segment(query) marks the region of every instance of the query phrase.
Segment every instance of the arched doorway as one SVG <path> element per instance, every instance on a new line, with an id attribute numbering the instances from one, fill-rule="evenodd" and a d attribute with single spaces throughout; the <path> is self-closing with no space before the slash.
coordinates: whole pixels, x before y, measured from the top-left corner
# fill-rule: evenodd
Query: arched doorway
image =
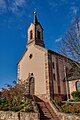
<path id="1" fill-rule="evenodd" d="M 33 95 L 35 92 L 35 86 L 34 77 L 30 77 L 29 82 L 29 91 L 30 95 Z"/>

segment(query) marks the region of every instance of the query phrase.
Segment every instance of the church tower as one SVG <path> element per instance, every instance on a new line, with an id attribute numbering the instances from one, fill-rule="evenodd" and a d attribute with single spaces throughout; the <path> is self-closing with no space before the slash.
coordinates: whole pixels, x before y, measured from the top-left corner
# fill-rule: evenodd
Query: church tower
<path id="1" fill-rule="evenodd" d="M 26 49 L 18 63 L 18 81 L 25 82 L 29 83 L 28 84 L 28 93 L 32 95 L 35 95 L 41 98 L 47 99 L 51 98 L 48 96 L 50 96 L 49 87 L 49 75 L 48 70 L 49 72 L 48 68 L 49 70 L 48 63 L 48 51 L 45 47 L 43 39 L 43 29 L 41 25 L 38 21 L 36 13 L 36 11 L 34 11 L 34 17 L 33 21 L 28 28 L 28 39 Z"/>
<path id="2" fill-rule="evenodd" d="M 36 9 L 34 12 L 34 17 L 33 21 L 30 25 L 28 29 L 28 38 L 27 47 L 31 45 L 32 44 L 38 45 L 42 47 L 45 47 L 43 40 L 43 29 L 41 25 L 38 21 L 36 14 Z"/>

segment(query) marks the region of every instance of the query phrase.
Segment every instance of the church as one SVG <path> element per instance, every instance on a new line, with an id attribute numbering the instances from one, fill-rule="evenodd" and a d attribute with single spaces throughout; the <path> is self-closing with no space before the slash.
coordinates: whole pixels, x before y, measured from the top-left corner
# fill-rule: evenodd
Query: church
<path id="1" fill-rule="evenodd" d="M 29 93 L 33 95 L 35 95 L 44 100 L 50 100 L 50 98 L 54 98 L 53 99 L 57 96 L 61 96 L 64 100 L 66 97 L 69 98 L 71 97 L 71 93 L 72 91 L 76 91 L 76 89 L 80 88 L 80 83 L 79 76 L 77 79 L 75 78 L 70 77 L 72 78 L 68 80 L 66 78 L 66 61 L 65 63 L 66 58 L 63 56 L 53 51 L 46 49 L 45 46 L 43 38 L 43 28 L 41 24 L 39 23 L 37 18 L 36 11 L 34 11 L 34 17 L 33 22 L 29 25 L 28 30 L 28 39 L 25 52 L 23 54 L 18 63 L 18 80 L 22 82 L 27 81 L 29 82 Z"/>

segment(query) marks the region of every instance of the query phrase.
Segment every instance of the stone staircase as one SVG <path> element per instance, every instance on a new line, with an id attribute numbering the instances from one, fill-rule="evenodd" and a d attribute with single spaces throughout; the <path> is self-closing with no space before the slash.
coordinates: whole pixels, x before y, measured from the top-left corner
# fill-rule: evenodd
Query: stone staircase
<path id="1" fill-rule="evenodd" d="M 56 114 L 48 102 L 43 101 L 39 99 L 37 99 L 35 100 L 39 109 L 40 116 L 40 120 L 59 120 L 58 116 Z"/>

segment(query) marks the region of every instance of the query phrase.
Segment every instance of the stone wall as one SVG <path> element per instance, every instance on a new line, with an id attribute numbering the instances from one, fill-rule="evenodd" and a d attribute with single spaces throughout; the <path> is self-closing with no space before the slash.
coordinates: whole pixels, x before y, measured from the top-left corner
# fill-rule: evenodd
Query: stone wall
<path id="1" fill-rule="evenodd" d="M 19 112 L 10 112 L 12 111 L 8 112 L 10 111 L 4 112 L 5 111 L 0 111 L 0 120 L 39 120 L 39 114 L 37 113 L 33 113 Z"/>
<path id="2" fill-rule="evenodd" d="M 58 115 L 60 120 L 80 120 L 80 117 L 75 115 L 68 114 L 62 113 L 59 112 Z"/>

